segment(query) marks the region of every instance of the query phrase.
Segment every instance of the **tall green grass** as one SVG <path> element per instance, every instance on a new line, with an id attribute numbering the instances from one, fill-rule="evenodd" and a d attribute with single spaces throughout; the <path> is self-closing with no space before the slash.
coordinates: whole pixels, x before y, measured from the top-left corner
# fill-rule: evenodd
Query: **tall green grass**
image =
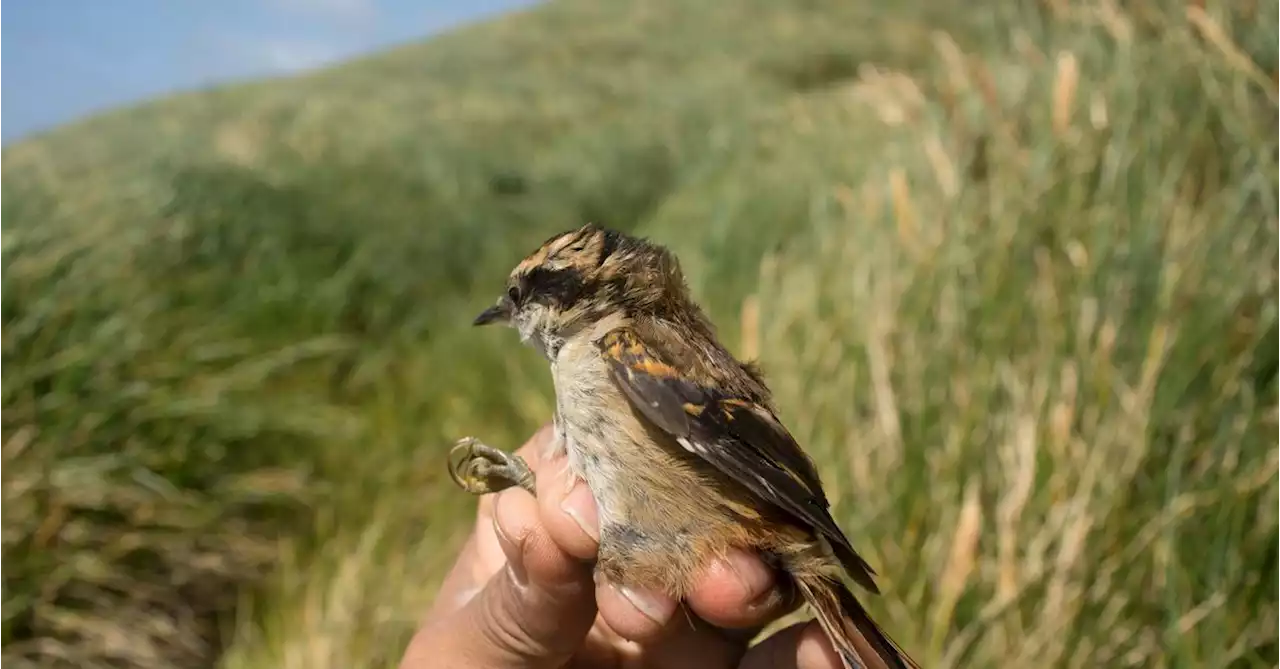
<path id="1" fill-rule="evenodd" d="M 592 220 L 649 235 L 679 252 L 696 291 L 737 351 L 761 359 L 788 424 L 820 462 L 842 523 L 883 576 L 886 595 L 870 605 L 928 667 L 1277 666 L 1277 166 L 1275 6 L 1003 5 L 988 16 L 926 2 L 921 9 L 761 4 L 752 11 L 562 2 L 413 48 L 295 81 L 178 98 L 5 150 L 3 319 L 4 659 L 18 666 L 392 667 L 467 526 L 471 502 L 443 477 L 443 448 L 463 433 L 513 447 L 550 414 L 550 383 L 542 364 L 505 332 L 471 332 L 466 318 L 489 301 L 509 266 L 549 233 Z"/>
<path id="2" fill-rule="evenodd" d="M 1273 666 L 1276 634 L 1276 175 L 1273 114 L 1258 113 L 1250 82 L 1187 32 L 1169 31 L 1141 43 L 1125 31 L 1054 37 L 1022 57 L 1011 74 L 999 60 L 967 65 L 945 38 L 936 44 L 949 69 L 931 79 L 878 76 L 855 86 L 863 96 L 899 108 L 894 155 L 831 187 L 813 220 L 816 242 L 771 257 L 762 276 L 756 339 L 794 428 L 821 456 L 838 487 L 841 514 L 894 586 L 880 606 L 931 666 Z M 964 164 L 973 158 L 980 137 L 988 165 L 979 176 Z M 1180 74 L 1198 70 L 1210 83 L 1197 92 Z M 987 97 L 978 85 L 985 75 L 1008 84 Z"/>

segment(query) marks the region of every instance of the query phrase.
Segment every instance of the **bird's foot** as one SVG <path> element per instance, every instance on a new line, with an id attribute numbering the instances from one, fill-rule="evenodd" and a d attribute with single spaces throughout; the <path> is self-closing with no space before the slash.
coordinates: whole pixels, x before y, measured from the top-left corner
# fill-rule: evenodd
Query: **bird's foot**
<path id="1" fill-rule="evenodd" d="M 518 486 L 535 495 L 535 476 L 525 461 L 520 457 L 489 446 L 472 437 L 465 437 L 457 442 L 449 454 L 449 473 L 456 484 L 464 490 L 475 495 L 497 493 L 514 486 Z"/>

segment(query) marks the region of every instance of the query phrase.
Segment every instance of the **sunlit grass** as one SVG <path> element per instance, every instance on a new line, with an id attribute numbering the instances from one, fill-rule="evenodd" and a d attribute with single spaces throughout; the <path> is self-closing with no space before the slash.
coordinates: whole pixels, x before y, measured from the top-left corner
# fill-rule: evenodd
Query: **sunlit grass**
<path id="1" fill-rule="evenodd" d="M 549 233 L 591 220 L 645 233 L 677 250 L 697 293 L 738 352 L 761 359 L 787 423 L 820 462 L 842 523 L 881 575 L 886 594 L 868 603 L 927 667 L 1276 666 L 1277 593 L 1275 6 L 1121 10 L 1106 2 L 971 19 L 966 12 L 764 6 L 751 20 L 720 11 L 564 3 L 303 80 L 180 98 L 4 152 L 4 660 L 22 666 L 392 667 L 468 524 L 472 500 L 448 485 L 440 455 L 461 434 L 514 447 L 550 414 L 550 382 L 542 363 L 507 332 L 470 331 L 469 316 L 491 300 L 510 264 Z M 771 40 L 746 39 L 743 21 Z"/>
<path id="2" fill-rule="evenodd" d="M 1174 86 L 1163 72 L 1079 67 L 1074 63 L 1103 62 L 1111 48 L 1075 37 L 1051 44 L 1057 53 L 1024 69 L 1029 84 L 985 101 L 969 82 L 944 76 L 883 88 L 882 102 L 895 97 L 919 104 L 914 115 L 892 116 L 904 132 L 893 157 L 828 190 L 813 244 L 766 259 L 758 307 L 759 347 L 798 434 L 815 448 L 840 491 L 838 509 L 893 586 L 876 606 L 929 666 L 1271 666 L 1277 622 L 1274 566 L 1278 490 L 1274 381 L 1275 198 L 1273 148 L 1236 153 L 1232 142 L 1267 136 L 1209 101 L 1189 102 L 1160 122 L 1143 111 Z M 1189 154 L 1207 129 L 1221 133 L 1200 161 L 1228 160 L 1260 178 L 1209 184 Z M 988 170 L 956 183 L 968 133 L 990 135 Z M 991 107 L 964 126 L 934 97 L 942 89 Z M 1172 68 L 1207 56 L 1202 52 L 1172 56 L 1148 45 L 1124 45 L 1134 60 L 1163 57 Z M 1163 140 L 1176 127 L 1184 129 L 1184 146 Z M 1133 86 L 1145 94 L 1126 99 L 1117 93 Z"/>

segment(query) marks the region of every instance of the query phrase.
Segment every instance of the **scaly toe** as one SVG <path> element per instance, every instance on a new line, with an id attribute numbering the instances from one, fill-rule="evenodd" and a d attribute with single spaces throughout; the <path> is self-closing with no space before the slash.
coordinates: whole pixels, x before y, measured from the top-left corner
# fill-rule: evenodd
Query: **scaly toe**
<path id="1" fill-rule="evenodd" d="M 487 445 L 470 436 L 458 441 L 450 451 L 448 464 L 450 476 L 459 487 L 472 494 L 479 495 L 495 493 L 517 485 L 534 494 L 534 476 L 527 464 L 518 456 L 512 455 Z"/>

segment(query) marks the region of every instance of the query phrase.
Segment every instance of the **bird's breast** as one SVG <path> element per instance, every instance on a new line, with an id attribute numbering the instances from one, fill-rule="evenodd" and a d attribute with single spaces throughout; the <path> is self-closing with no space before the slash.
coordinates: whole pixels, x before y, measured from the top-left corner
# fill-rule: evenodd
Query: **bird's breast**
<path id="1" fill-rule="evenodd" d="M 631 413 L 625 397 L 612 381 L 607 365 L 594 349 L 583 351 L 577 343 L 566 343 L 552 367 L 556 398 L 558 426 L 571 470 L 587 483 L 597 501 L 602 526 L 624 514 L 618 495 L 619 487 L 625 485 L 627 462 L 634 458 L 636 448 L 640 446 L 622 423 Z"/>
<path id="2" fill-rule="evenodd" d="M 553 367 L 557 404 L 557 420 L 572 471 L 587 483 L 597 502 L 602 526 L 624 526 L 649 531 L 675 517 L 700 518 L 707 522 L 717 522 L 732 514 L 709 491 L 722 484 L 711 465 L 681 447 L 673 437 L 642 418 L 613 379 L 608 364 L 595 347 L 569 342 L 563 347 Z"/>

